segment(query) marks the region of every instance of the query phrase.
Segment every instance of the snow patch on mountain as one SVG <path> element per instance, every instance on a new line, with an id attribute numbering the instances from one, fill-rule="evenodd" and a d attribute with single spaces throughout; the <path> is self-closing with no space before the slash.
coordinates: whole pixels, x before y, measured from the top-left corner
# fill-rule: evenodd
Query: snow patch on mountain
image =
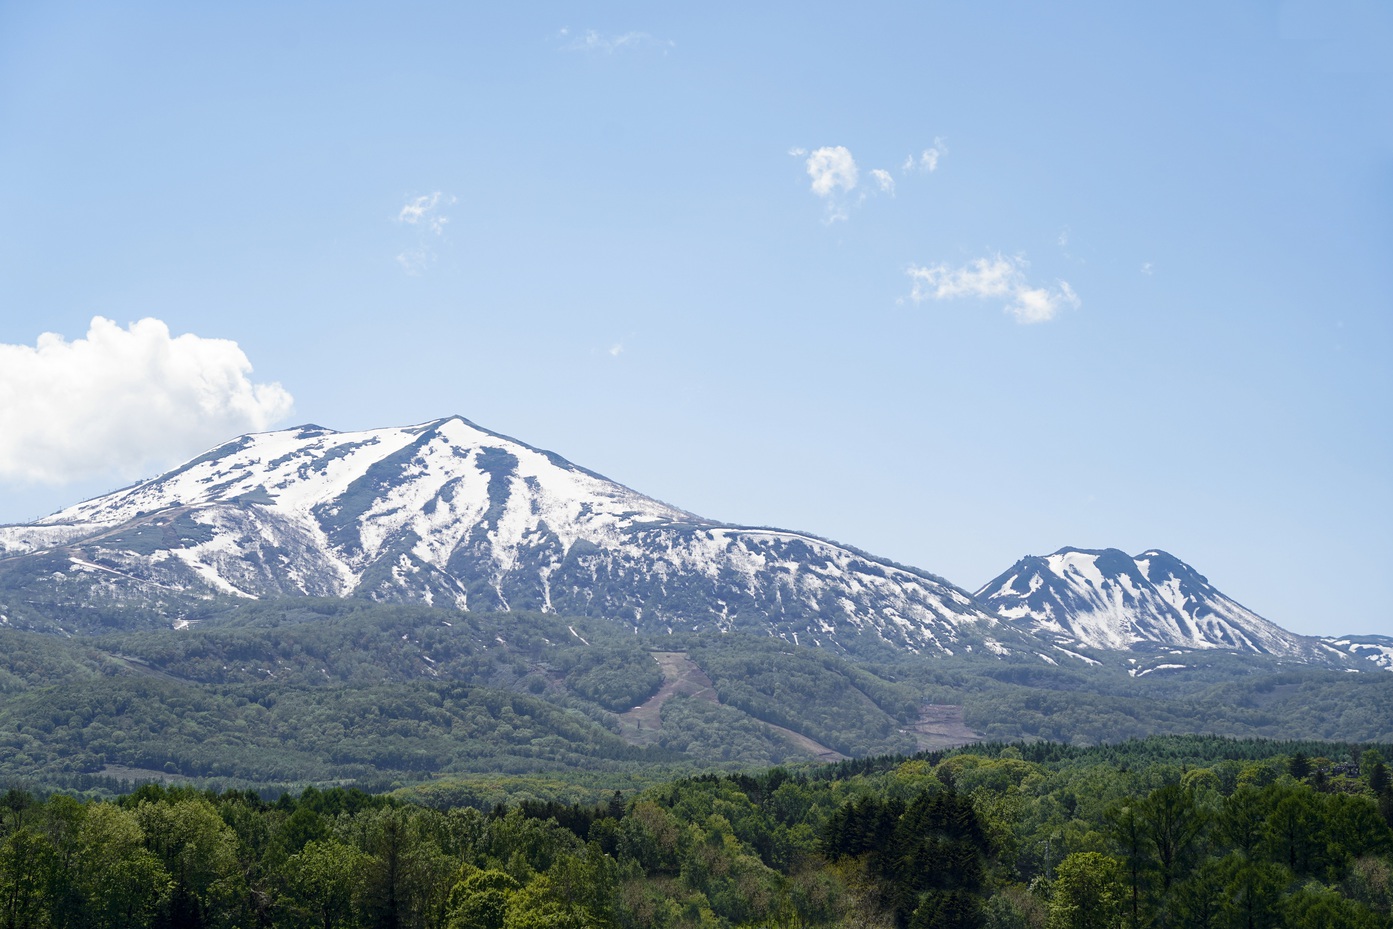
<path id="1" fill-rule="evenodd" d="M 1393 637 L 1370 635 L 1365 636 L 1348 636 L 1337 638 L 1330 637 L 1322 639 L 1323 643 L 1334 651 L 1365 661 L 1371 662 L 1375 667 L 1388 671 L 1393 671 Z"/>

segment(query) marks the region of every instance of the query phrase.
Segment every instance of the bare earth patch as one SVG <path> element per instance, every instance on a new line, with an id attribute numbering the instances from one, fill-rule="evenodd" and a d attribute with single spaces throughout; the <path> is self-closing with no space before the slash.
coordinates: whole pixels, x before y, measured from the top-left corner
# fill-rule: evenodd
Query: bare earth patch
<path id="1" fill-rule="evenodd" d="M 905 731 L 915 736 L 920 752 L 951 748 L 984 740 L 984 736 L 967 727 L 963 720 L 963 706 L 925 704 L 916 722 Z"/>
<path id="2" fill-rule="evenodd" d="M 621 734 L 632 744 L 646 744 L 656 741 L 661 732 L 661 708 L 672 696 L 687 696 L 715 703 L 719 703 L 713 684 L 707 675 L 683 652 L 651 652 L 652 656 L 659 664 L 665 679 L 657 693 L 644 703 L 620 715 Z"/>

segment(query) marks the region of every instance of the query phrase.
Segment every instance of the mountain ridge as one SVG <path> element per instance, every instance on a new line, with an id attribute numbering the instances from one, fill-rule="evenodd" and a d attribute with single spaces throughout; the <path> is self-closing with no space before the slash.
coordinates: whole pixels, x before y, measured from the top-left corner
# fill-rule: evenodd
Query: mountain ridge
<path id="1" fill-rule="evenodd" d="M 98 576 L 104 594 L 115 598 L 160 589 L 237 597 L 302 595 L 438 602 L 461 608 L 522 609 L 620 617 L 636 627 L 764 628 L 774 634 L 832 642 L 863 635 L 898 647 L 952 653 L 956 648 L 1030 646 L 1025 636 L 976 606 L 968 593 L 940 578 L 807 533 L 717 522 L 656 500 L 562 458 L 455 416 L 410 426 L 338 433 L 313 424 L 234 438 L 157 477 L 61 511 L 27 526 L 0 528 L 0 547 L 10 560 L 43 553 L 67 559 L 73 571 Z M 1013 642 L 1005 646 L 991 638 L 996 632 Z"/>
<path id="2" fill-rule="evenodd" d="M 1226 649 L 1342 665 L 1376 652 L 1290 633 L 1227 597 L 1190 565 L 1157 548 L 1132 556 L 1116 549 L 1062 548 L 1047 556 L 1027 556 L 972 594 L 936 574 L 807 532 L 711 520 L 639 492 L 553 453 L 455 415 L 410 425 L 341 432 L 313 423 L 236 437 L 148 480 L 79 503 L 30 524 L 0 527 L 0 589 L 7 570 L 22 579 L 9 583 L 42 593 L 67 617 L 87 600 L 146 610 L 141 622 L 171 614 L 177 623 L 208 598 L 345 597 L 489 610 L 520 610 L 602 617 L 648 631 L 756 631 L 844 651 L 856 641 L 929 654 L 1022 652 L 1052 663 L 1055 650 L 1091 662 L 1079 649 L 1124 653 L 1157 648 Z M 0 600 L 0 625 L 11 621 Z"/>

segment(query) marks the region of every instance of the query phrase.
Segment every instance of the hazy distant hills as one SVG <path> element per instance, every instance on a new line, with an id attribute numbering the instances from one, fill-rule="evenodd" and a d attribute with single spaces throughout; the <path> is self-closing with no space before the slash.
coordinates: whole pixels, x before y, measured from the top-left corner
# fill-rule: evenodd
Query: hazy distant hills
<path id="1" fill-rule="evenodd" d="M 161 476 L 63 510 L 32 525 L 0 527 L 0 624 L 67 632 L 177 624 L 208 602 L 286 596 L 344 597 L 490 611 L 520 610 L 610 619 L 641 633 L 742 631 L 779 636 L 797 644 L 851 651 L 876 646 L 932 655 L 1012 655 L 1053 662 L 1063 652 L 1130 652 L 1166 648 L 1232 651 L 1363 668 L 1367 657 L 1392 665 L 1388 651 L 1350 640 L 1339 645 L 1290 633 L 1231 600 L 1180 559 L 1154 549 L 1134 557 L 1117 550 L 1062 549 L 1052 555 L 1027 557 L 973 595 L 940 578 L 804 533 L 718 523 L 655 500 L 546 451 L 452 417 L 418 425 L 344 433 L 312 425 L 236 438 Z"/>

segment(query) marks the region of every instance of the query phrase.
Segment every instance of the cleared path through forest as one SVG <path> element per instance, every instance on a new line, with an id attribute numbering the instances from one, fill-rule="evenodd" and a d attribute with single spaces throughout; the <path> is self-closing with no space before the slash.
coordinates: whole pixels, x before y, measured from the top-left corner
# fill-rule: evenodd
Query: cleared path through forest
<path id="1" fill-rule="evenodd" d="M 920 751 L 940 750 L 982 741 L 984 736 L 967 727 L 964 720 L 964 708 L 959 705 L 941 705 L 927 704 L 921 707 L 920 715 L 914 724 L 905 731 L 914 736 Z"/>
<path id="2" fill-rule="evenodd" d="M 651 652 L 653 658 L 659 663 L 664 679 L 663 683 L 657 693 L 643 704 L 619 715 L 621 735 L 632 744 L 641 745 L 656 742 L 662 732 L 661 707 L 674 696 L 686 696 L 715 703 L 720 702 L 712 681 L 684 652 Z M 810 738 L 787 728 L 760 721 L 798 749 L 821 761 L 842 761 L 845 756 Z"/>

